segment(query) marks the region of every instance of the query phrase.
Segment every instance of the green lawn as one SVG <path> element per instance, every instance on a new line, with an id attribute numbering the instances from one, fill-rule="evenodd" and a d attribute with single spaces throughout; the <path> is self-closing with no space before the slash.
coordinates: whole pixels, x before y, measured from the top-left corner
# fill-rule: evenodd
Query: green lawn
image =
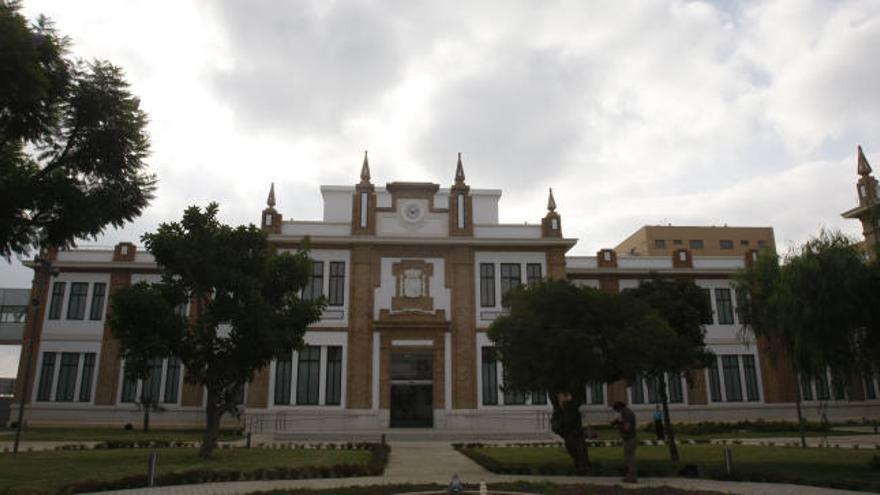
<path id="1" fill-rule="evenodd" d="M 22 436 L 22 441 L 68 441 L 72 442 L 85 441 L 127 440 L 136 441 L 156 440 L 171 441 L 200 441 L 202 437 L 202 430 L 192 429 L 152 429 L 148 433 L 138 429 L 126 430 L 120 427 L 80 427 L 68 428 L 32 427 L 24 430 Z M 240 439 L 236 430 L 223 430 L 220 434 L 220 441 Z M 15 429 L 1 429 L 0 434 L 0 441 L 10 441 L 14 439 Z"/>
<path id="2" fill-rule="evenodd" d="M 370 458 L 370 452 L 365 450 L 237 449 L 218 449 L 211 460 L 204 460 L 198 457 L 196 449 L 177 448 L 173 449 L 124 449 L 77 451 L 50 451 L 0 455 L 0 492 L 13 488 L 53 492 L 61 487 L 73 482 L 86 479 L 113 480 L 133 475 L 144 475 L 146 471 L 149 453 L 158 451 L 158 470 L 160 478 L 165 473 L 205 469 L 222 469 L 252 471 L 261 468 L 281 467 L 328 466 L 341 463 L 356 464 L 366 464 Z"/>
<path id="3" fill-rule="evenodd" d="M 880 471 L 871 469 L 869 464 L 873 456 L 880 454 L 878 450 L 828 449 L 803 449 L 788 447 L 733 446 L 734 479 L 744 479 L 797 482 L 880 491 Z M 711 445 L 685 445 L 680 447 L 681 461 L 677 464 L 670 462 L 666 446 L 641 446 L 637 452 L 640 473 L 647 476 L 675 476 L 685 464 L 697 464 L 703 466 L 708 477 L 723 477 L 723 446 Z M 571 461 L 562 447 L 530 448 L 506 447 L 483 447 L 469 450 L 477 454 L 474 459 L 490 468 L 492 463 L 523 472 L 563 473 L 571 469 Z M 597 474 L 617 474 L 623 472 L 622 451 L 620 447 L 589 448 L 590 459 L 597 465 Z"/>

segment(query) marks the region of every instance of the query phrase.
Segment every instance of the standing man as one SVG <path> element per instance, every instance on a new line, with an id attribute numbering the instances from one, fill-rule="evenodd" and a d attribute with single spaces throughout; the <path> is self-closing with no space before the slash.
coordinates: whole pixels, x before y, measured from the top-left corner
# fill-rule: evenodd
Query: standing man
<path id="1" fill-rule="evenodd" d="M 664 435 L 663 414 L 661 410 L 659 405 L 657 405 L 652 415 L 654 423 L 656 434 L 657 440 L 660 441 L 664 440 Z"/>
<path id="2" fill-rule="evenodd" d="M 636 448 L 638 444 L 636 429 L 636 420 L 635 415 L 632 410 L 627 407 L 623 401 L 618 401 L 613 404 L 613 408 L 621 417 L 614 420 L 611 424 L 616 427 L 620 433 L 622 438 L 624 451 L 624 456 L 626 467 L 626 474 L 622 481 L 629 483 L 637 483 Z"/>

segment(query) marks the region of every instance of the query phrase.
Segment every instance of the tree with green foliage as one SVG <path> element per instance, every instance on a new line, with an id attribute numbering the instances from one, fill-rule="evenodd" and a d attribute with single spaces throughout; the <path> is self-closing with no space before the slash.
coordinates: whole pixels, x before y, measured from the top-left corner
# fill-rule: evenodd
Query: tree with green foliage
<path id="1" fill-rule="evenodd" d="M 647 325 L 639 329 L 639 333 L 624 335 L 618 349 L 625 374 L 631 377 L 639 375 L 656 384 L 662 406 L 667 440 L 672 460 L 678 461 L 679 455 L 669 412 L 668 377 L 688 376 L 691 371 L 705 368 L 715 356 L 706 346 L 704 322 L 711 313 L 711 308 L 701 288 L 689 280 L 653 277 L 649 280 L 640 281 L 639 287 L 622 292 L 625 297 L 640 301 L 655 311 L 665 324 Z"/>
<path id="2" fill-rule="evenodd" d="M 577 287 L 565 280 L 549 280 L 518 287 L 505 295 L 511 313 L 495 319 L 488 334 L 503 365 L 504 387 L 514 390 L 542 391 L 548 393 L 552 406 L 551 429 L 564 440 L 565 447 L 577 470 L 586 470 L 590 466 L 580 411 L 586 400 L 587 384 L 614 380 L 624 375 L 617 352 L 618 338 L 622 333 L 636 334 L 646 326 L 665 325 L 646 305 L 619 295 L 585 287 Z"/>
<path id="3" fill-rule="evenodd" d="M 119 341 L 125 343 L 121 350 L 121 358 L 125 360 L 124 375 L 127 380 L 146 382 L 150 376 L 155 360 L 173 356 L 168 342 L 184 333 L 187 321 L 184 314 L 176 308 L 186 304 L 184 300 L 174 299 L 181 294 L 169 290 L 164 284 L 151 285 L 144 282 L 140 282 L 117 292 L 113 296 L 113 309 L 108 316 L 114 335 Z M 147 386 L 142 386 L 140 396 L 137 402 L 143 411 L 143 431 L 149 431 L 150 411 L 159 411 L 159 398 L 152 396 Z M 134 315 L 144 315 L 136 326 L 120 318 L 130 318 Z"/>
<path id="4" fill-rule="evenodd" d="M 776 359 L 783 356 L 789 360 L 796 380 L 796 405 L 801 434 L 801 445 L 806 448 L 801 385 L 833 369 L 834 387 L 839 389 L 846 386 L 846 377 L 859 370 L 860 337 L 865 335 L 866 298 L 865 292 L 869 274 L 865 256 L 854 242 L 839 232 L 822 231 L 819 235 L 789 253 L 780 265 L 780 257 L 770 250 L 763 250 L 750 267 L 738 274 L 735 283 L 736 290 L 748 297 L 740 297 L 739 309 L 743 320 L 749 322 L 742 329 L 766 341 L 771 355 Z"/>
<path id="5" fill-rule="evenodd" d="M 43 16 L 31 25 L 20 12 L 21 2 L 0 0 L 0 254 L 9 260 L 13 254 L 27 254 L 32 248 L 67 247 L 79 239 L 97 236 L 109 225 L 118 227 L 140 215 L 153 197 L 156 179 L 146 171 L 145 159 L 149 151 L 146 114 L 141 110 L 139 99 L 130 93 L 121 69 L 105 61 L 97 60 L 86 62 L 71 59 L 68 52 L 70 41 L 56 32 L 51 22 Z"/>
<path id="6" fill-rule="evenodd" d="M 185 380 L 206 389 L 205 432 L 199 455 L 207 459 L 215 448 L 221 418 L 226 413 L 237 414 L 242 387 L 273 360 L 303 346 L 303 336 L 308 325 L 319 320 L 324 301 L 304 301 L 298 296 L 309 281 L 311 263 L 306 253 L 277 253 L 268 243 L 265 233 L 253 225 L 234 227 L 221 224 L 217 219 L 218 205 L 213 203 L 206 208 L 191 207 L 186 210 L 181 221 L 161 224 L 156 232 L 143 235 L 143 241 L 161 269 L 162 282 L 153 286 L 135 285 L 121 289 L 113 296 L 109 320 L 113 334 L 119 341 L 123 356 L 139 367 L 153 359 L 171 356 L 179 358 L 185 369 Z M 187 303 L 193 305 L 188 319 L 178 308 Z"/>

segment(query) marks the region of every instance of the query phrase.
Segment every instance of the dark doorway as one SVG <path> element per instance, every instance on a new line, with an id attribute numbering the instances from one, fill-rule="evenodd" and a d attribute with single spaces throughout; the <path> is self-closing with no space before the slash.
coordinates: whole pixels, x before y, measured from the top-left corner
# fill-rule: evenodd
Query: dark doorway
<path id="1" fill-rule="evenodd" d="M 410 352 L 392 352 L 391 357 L 391 373 L 390 427 L 433 427 L 433 355 L 431 351 L 412 351 Z"/>

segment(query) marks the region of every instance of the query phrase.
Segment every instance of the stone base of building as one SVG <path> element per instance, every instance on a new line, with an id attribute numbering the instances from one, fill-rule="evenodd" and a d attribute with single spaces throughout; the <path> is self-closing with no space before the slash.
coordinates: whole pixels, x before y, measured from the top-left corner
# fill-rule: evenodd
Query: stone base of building
<path id="1" fill-rule="evenodd" d="M 392 429 L 389 409 L 322 409 L 281 410 L 267 409 L 250 409 L 243 411 L 240 418 L 225 414 L 221 425 L 225 428 L 243 427 L 247 431 L 257 434 L 330 434 L 374 432 Z M 491 408 L 454 410 L 434 409 L 431 423 L 412 428 L 420 431 L 431 430 L 462 433 L 541 434 L 550 432 L 550 409 L 517 409 Z M 121 427 L 129 423 L 138 429 L 143 419 L 143 412 L 135 407 L 61 405 L 60 404 L 27 406 L 26 419 L 28 426 L 82 426 Z M 766 404 L 744 404 L 671 406 L 670 414 L 674 422 L 783 420 L 796 421 L 796 410 L 794 403 Z M 829 402 L 820 407 L 817 403 L 807 403 L 802 410 L 808 421 L 822 421 L 823 415 L 830 421 L 862 420 L 880 417 L 880 403 L 852 402 L 835 403 Z M 150 414 L 151 426 L 162 428 L 202 428 L 205 420 L 203 408 L 176 408 Z M 586 407 L 583 411 L 583 419 L 588 425 L 607 425 L 617 415 L 609 408 Z M 639 422 L 650 422 L 654 406 L 634 406 L 634 410 Z M 17 419 L 18 408 L 13 404 L 11 422 Z"/>

